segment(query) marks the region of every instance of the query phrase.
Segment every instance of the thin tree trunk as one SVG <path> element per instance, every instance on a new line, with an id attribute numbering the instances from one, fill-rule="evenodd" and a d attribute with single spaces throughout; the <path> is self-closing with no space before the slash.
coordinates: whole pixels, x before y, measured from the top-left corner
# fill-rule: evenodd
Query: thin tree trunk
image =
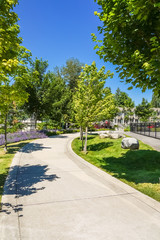
<path id="1" fill-rule="evenodd" d="M 88 125 L 85 130 L 85 141 L 84 148 L 84 152 L 87 153 L 87 139 L 88 129 Z"/>
<path id="2" fill-rule="evenodd" d="M 80 140 L 82 140 L 83 134 L 83 129 L 81 125 L 80 127 Z"/>
<path id="3" fill-rule="evenodd" d="M 5 134 L 4 133 L 5 136 L 5 140 L 4 149 L 5 153 L 7 150 L 7 113 L 5 117 L 5 122 L 4 126 Z"/>
<path id="4" fill-rule="evenodd" d="M 35 131 L 37 127 L 37 113 L 35 113 L 34 116 L 35 120 L 34 118 L 35 122 Z"/>
<path id="5" fill-rule="evenodd" d="M 84 127 L 80 126 L 80 139 L 82 142 L 82 152 L 83 150 L 83 128 Z"/>

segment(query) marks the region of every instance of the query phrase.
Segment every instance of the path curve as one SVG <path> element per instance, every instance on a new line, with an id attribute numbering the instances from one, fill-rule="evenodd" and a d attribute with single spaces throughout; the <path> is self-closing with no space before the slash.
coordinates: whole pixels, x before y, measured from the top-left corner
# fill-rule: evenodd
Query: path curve
<path id="1" fill-rule="evenodd" d="M 31 240 L 94 240 L 156 240 L 160 240 L 160 203 L 148 197 L 116 179 L 80 158 L 72 150 L 70 145 L 72 140 L 78 134 L 68 134 L 45 139 L 36 140 L 25 146 L 21 152 L 17 153 L 13 160 L 7 180 L 5 185 L 4 194 L 2 198 L 2 210 L 0 214 L 0 240 L 6 240 L 10 239 Z"/>

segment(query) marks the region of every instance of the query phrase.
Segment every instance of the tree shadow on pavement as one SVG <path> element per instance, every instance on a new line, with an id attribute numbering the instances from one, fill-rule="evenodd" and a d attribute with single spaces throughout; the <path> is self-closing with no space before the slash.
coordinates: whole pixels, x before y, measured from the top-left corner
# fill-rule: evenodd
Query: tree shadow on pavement
<path id="1" fill-rule="evenodd" d="M 21 198 L 19 197 L 29 196 L 45 189 L 45 187 L 41 185 L 40 187 L 36 186 L 36 184 L 41 183 L 45 181 L 51 181 L 49 182 L 55 181 L 60 178 L 55 174 L 47 174 L 48 169 L 48 165 L 29 165 L 27 164 L 21 167 L 17 166 L 15 166 L 10 168 L 10 171 L 5 184 L 4 191 L 4 196 L 7 195 L 15 195 L 15 198 Z M 2 202 L 2 208 L 1 212 L 5 212 L 6 214 L 10 214 L 13 209 L 15 213 L 23 210 L 23 204 L 14 206 L 10 203 L 8 202 L 6 203 Z"/>
<path id="2" fill-rule="evenodd" d="M 68 138 L 68 136 L 64 135 L 52 135 L 54 136 L 49 136 L 49 138 Z"/>
<path id="3" fill-rule="evenodd" d="M 42 144 L 36 143 L 32 142 L 34 143 L 30 143 L 20 150 L 20 152 L 29 153 L 37 151 L 40 151 L 46 149 L 51 149 L 51 147 L 47 147 Z"/>

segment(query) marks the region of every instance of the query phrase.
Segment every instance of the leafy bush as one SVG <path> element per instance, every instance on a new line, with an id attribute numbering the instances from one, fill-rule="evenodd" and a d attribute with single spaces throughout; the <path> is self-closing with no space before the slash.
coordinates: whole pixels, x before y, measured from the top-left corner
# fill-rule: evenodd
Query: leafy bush
<path id="1" fill-rule="evenodd" d="M 124 131 L 126 132 L 130 131 L 130 127 L 129 126 L 125 128 Z"/>

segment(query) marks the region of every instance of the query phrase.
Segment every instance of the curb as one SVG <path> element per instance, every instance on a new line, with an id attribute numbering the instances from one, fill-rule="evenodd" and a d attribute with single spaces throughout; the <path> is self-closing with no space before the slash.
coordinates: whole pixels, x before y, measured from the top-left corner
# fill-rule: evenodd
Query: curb
<path id="1" fill-rule="evenodd" d="M 83 170 L 87 172 L 87 169 L 91 170 L 93 174 L 99 176 L 97 177 L 103 178 L 108 184 L 113 186 L 114 185 L 119 186 L 126 194 L 130 194 L 139 201 L 158 212 L 160 215 L 160 202 L 159 202 L 152 198 L 144 194 L 128 185 L 114 177 L 105 172 L 104 171 L 88 162 L 76 154 L 72 149 L 71 145 L 72 141 L 78 136 L 73 136 L 68 142 L 67 146 L 67 150 L 69 157 L 79 165 L 79 167 L 83 168 Z"/>

